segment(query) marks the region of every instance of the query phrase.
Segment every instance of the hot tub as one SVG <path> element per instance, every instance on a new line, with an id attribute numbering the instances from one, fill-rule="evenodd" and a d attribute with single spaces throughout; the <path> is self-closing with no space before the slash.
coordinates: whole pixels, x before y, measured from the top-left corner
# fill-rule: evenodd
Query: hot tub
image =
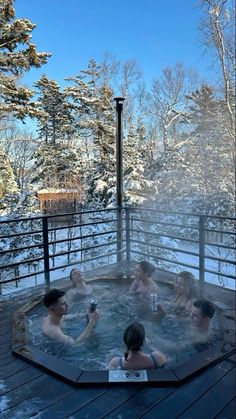
<path id="1" fill-rule="evenodd" d="M 199 349 L 185 342 L 186 330 L 189 326 L 186 318 L 169 316 L 160 319 L 155 311 L 153 313 L 151 302 L 143 296 L 127 292 L 131 281 L 126 275 L 118 278 L 99 278 L 93 282 L 94 288 L 93 297 L 97 298 L 101 315 L 91 335 L 81 347 L 67 347 L 44 338 L 41 332 L 42 318 L 48 313 L 42 302 L 43 295 L 23 307 L 15 314 L 13 324 L 13 352 L 18 356 L 76 385 L 83 385 L 93 383 L 117 383 L 124 382 L 157 383 L 161 385 L 172 385 L 181 382 L 191 375 L 228 355 L 234 351 L 234 345 L 229 340 L 222 329 L 224 312 L 222 309 L 217 309 L 213 325 L 215 338 L 209 345 L 204 345 Z M 124 349 L 122 336 L 126 327 L 134 320 L 138 321 L 145 326 L 146 335 L 153 345 L 167 354 L 167 362 L 164 368 L 156 369 L 131 371 L 125 370 L 107 370 L 106 365 L 113 356 L 122 356 Z M 79 335 L 86 325 L 85 311 L 88 307 L 91 296 L 78 296 L 71 303 L 71 309 L 68 314 L 76 316 L 71 320 L 65 321 L 63 326 L 65 333 L 75 338 Z M 160 301 L 174 299 L 173 285 L 159 282 L 160 293 L 158 297 Z M 183 345 L 186 349 L 175 352 L 160 346 L 161 341 L 171 343 L 171 339 L 173 344 Z M 150 352 L 148 345 L 142 349 L 146 352 Z"/>

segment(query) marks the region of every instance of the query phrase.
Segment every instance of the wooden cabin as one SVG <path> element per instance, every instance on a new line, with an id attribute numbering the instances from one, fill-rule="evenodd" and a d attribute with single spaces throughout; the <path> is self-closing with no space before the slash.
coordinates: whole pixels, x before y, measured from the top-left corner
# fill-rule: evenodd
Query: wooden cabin
<path id="1" fill-rule="evenodd" d="M 38 190 L 38 197 L 41 213 L 50 215 L 62 213 L 75 213 L 79 208 L 79 204 L 81 204 L 81 191 L 78 189 L 61 189 L 50 188 L 46 189 Z M 57 219 L 53 219 L 53 221 L 62 222 L 69 221 L 70 223 L 72 216 L 70 215 L 63 217 L 57 217 Z"/>

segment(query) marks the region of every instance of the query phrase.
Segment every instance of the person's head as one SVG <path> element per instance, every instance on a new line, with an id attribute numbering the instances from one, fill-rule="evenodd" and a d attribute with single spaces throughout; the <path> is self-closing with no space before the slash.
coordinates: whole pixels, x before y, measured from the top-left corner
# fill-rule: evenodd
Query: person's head
<path id="1" fill-rule="evenodd" d="M 127 361 L 129 351 L 139 351 L 143 345 L 145 338 L 145 330 L 142 324 L 141 324 L 137 322 L 132 322 L 126 329 L 123 336 L 124 342 L 127 348 L 127 350 L 125 353 L 125 358 Z"/>
<path id="2" fill-rule="evenodd" d="M 76 286 L 77 286 L 83 282 L 83 276 L 81 272 L 81 271 L 76 268 L 73 268 L 70 273 L 70 279 L 73 285 Z"/>
<path id="3" fill-rule="evenodd" d="M 43 300 L 44 304 L 48 309 L 50 311 L 56 314 L 57 315 L 61 316 L 67 313 L 68 307 L 65 297 L 65 292 L 57 289 L 53 289 L 48 292 L 45 295 Z"/>
<path id="4" fill-rule="evenodd" d="M 155 270 L 155 266 L 150 263 L 146 261 L 141 261 L 137 263 L 135 269 L 135 274 L 136 278 L 143 279 L 147 278 L 151 276 Z"/>
<path id="5" fill-rule="evenodd" d="M 176 277 L 175 288 L 177 294 L 186 296 L 189 300 L 190 299 L 195 296 L 196 296 L 196 291 L 194 282 L 195 280 L 193 274 L 187 271 L 183 271 L 179 273 L 178 273 Z"/>
<path id="6" fill-rule="evenodd" d="M 210 321 L 214 315 L 215 311 L 215 309 L 213 305 L 210 301 L 203 299 L 199 299 L 194 302 L 192 308 L 191 313 L 191 317 L 192 325 L 197 328 L 200 329 L 204 329 L 209 327 Z"/>

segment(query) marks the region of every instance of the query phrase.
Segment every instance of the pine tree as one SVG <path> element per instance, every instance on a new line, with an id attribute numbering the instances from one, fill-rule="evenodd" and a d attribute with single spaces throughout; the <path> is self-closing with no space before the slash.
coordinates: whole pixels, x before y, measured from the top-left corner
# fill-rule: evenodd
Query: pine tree
<path id="1" fill-rule="evenodd" d="M 38 101 L 38 106 L 42 113 L 38 117 L 39 131 L 38 129 L 39 138 L 44 140 L 45 142 L 54 144 L 58 141 L 65 140 L 69 140 L 74 132 L 73 127 L 73 118 L 71 113 L 72 107 L 69 103 L 65 94 L 60 91 L 60 87 L 54 80 L 50 80 L 44 75 L 42 75 L 39 81 L 33 84 L 37 89 L 39 94 Z"/>
<path id="2" fill-rule="evenodd" d="M 124 139 L 124 144 L 123 148 L 124 152 L 124 200 L 126 204 L 135 205 L 142 204 L 147 200 L 154 199 L 157 192 L 156 183 L 151 180 L 147 177 L 146 169 L 150 164 L 152 160 L 151 150 L 148 146 L 148 144 L 145 140 L 145 134 L 144 127 L 136 128 L 131 126 L 129 133 L 126 139 Z"/>
<path id="3" fill-rule="evenodd" d="M 0 147 L 0 211 L 9 210 L 13 210 L 13 206 L 15 206 L 19 195 L 19 190 L 16 182 L 15 177 L 7 156 Z"/>
<path id="4" fill-rule="evenodd" d="M 76 188 L 80 189 L 81 177 L 81 160 L 76 148 L 71 144 L 60 142 L 62 143 L 50 144 L 42 144 L 37 150 L 35 156 L 35 161 L 34 176 L 32 180 L 32 184 L 37 184 L 37 188 L 63 188 L 67 189 Z"/>
<path id="5" fill-rule="evenodd" d="M 34 93 L 25 87 L 18 84 L 18 78 L 32 67 L 39 67 L 47 62 L 50 53 L 38 53 L 34 44 L 30 43 L 31 33 L 36 26 L 27 19 L 22 18 L 18 19 L 15 18 L 15 11 L 13 6 L 14 0 L 0 0 L 0 20 L 1 24 L 0 39 L 0 90 L 1 94 L 0 113 L 0 119 L 6 117 L 9 113 L 18 118 L 23 119 L 26 115 L 33 116 L 37 115 L 37 109 L 35 103 L 31 102 L 30 100 Z"/>
<path id="6" fill-rule="evenodd" d="M 87 186 L 88 201 L 94 205 L 102 206 L 106 206 L 111 203 L 115 180 L 115 126 L 114 113 L 113 92 L 111 88 L 102 82 L 100 66 L 94 60 L 90 60 L 86 70 L 82 70 L 78 76 L 67 78 L 73 85 L 65 89 L 65 92 L 73 103 L 76 121 L 75 124 L 80 142 L 86 150 L 86 154 L 82 155 L 85 163 L 85 183 Z"/>

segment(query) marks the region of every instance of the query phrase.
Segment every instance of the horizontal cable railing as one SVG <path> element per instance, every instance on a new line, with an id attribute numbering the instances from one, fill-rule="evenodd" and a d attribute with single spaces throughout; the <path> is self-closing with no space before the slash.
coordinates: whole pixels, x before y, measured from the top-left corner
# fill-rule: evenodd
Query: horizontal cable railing
<path id="1" fill-rule="evenodd" d="M 153 260 L 158 268 L 175 272 L 180 271 L 183 267 L 194 271 L 195 276 L 199 277 L 201 285 L 212 276 L 220 281 L 236 278 L 233 269 L 235 261 L 235 217 L 229 217 L 202 215 L 136 207 L 129 207 L 121 209 L 112 208 L 71 213 L 55 214 L 8 220 L 0 220 L 0 254 L 1 258 L 0 275 L 0 289 L 6 284 L 18 284 L 20 280 L 32 279 L 37 283 L 39 278 L 49 284 L 52 273 L 61 269 L 68 276 L 67 268 L 83 264 L 88 269 L 97 265 L 102 266 L 122 260 L 137 260 L 144 259 Z"/>
<path id="2" fill-rule="evenodd" d="M 149 260 L 153 260 L 158 267 L 165 270 L 180 271 L 182 266 L 194 270 L 194 274 L 199 277 L 200 281 L 203 286 L 204 280 L 209 278 L 209 274 L 214 274 L 213 283 L 216 278 L 222 283 L 222 279 L 235 279 L 235 271 L 233 270 L 235 263 L 235 217 L 229 217 L 202 215 L 165 211 L 147 208 L 135 208 L 129 207 L 127 210 L 127 218 L 126 227 L 128 230 L 128 237 L 129 243 L 128 247 L 130 260 L 137 259 L 137 255 L 141 255 Z M 211 262 L 214 266 L 208 266 Z"/>

